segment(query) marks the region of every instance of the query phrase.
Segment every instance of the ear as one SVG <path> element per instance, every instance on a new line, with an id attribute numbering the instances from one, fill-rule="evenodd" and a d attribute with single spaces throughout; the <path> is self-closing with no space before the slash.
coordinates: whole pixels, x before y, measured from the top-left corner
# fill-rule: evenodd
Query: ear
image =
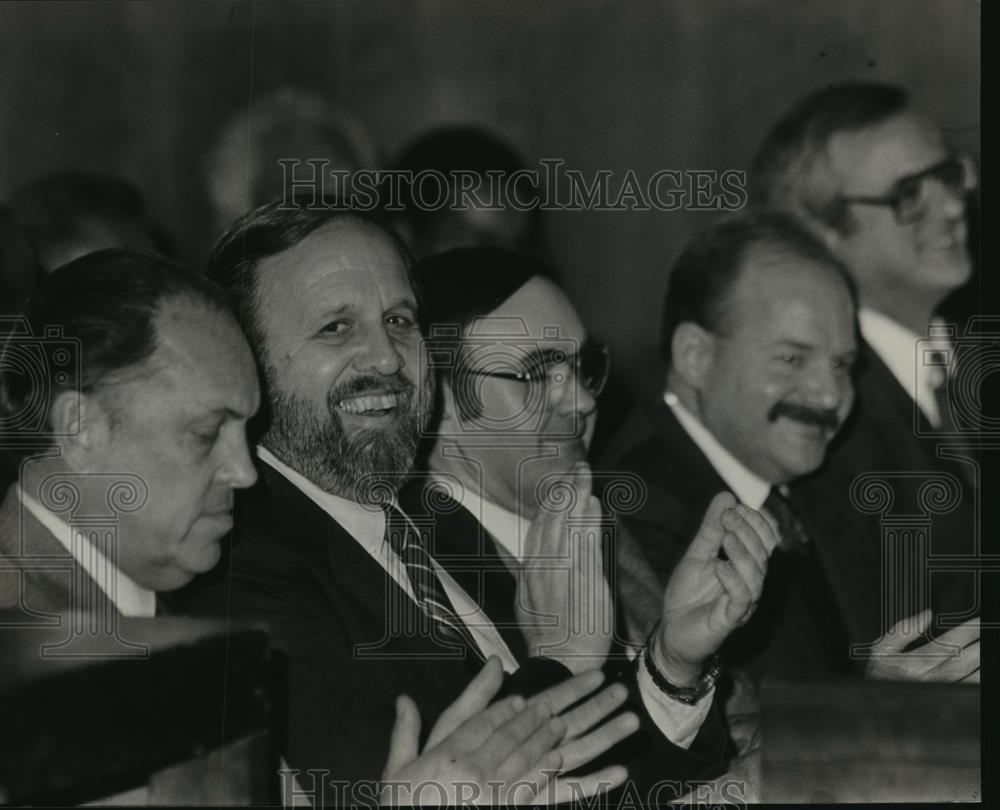
<path id="1" fill-rule="evenodd" d="M 92 467 L 95 454 L 102 451 L 110 436 L 110 415 L 96 396 L 65 391 L 55 395 L 50 411 L 50 423 L 58 445 L 67 464 L 75 469 L 87 469 Z"/>
<path id="2" fill-rule="evenodd" d="M 706 378 L 714 363 L 716 346 L 716 337 L 695 322 L 683 322 L 675 329 L 671 344 L 671 368 L 688 386 L 699 390 L 704 387 Z"/>

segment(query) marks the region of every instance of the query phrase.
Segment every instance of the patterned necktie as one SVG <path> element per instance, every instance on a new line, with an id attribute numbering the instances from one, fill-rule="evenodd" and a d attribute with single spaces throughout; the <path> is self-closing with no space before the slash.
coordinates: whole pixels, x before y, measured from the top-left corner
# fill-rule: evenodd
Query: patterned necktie
<path id="1" fill-rule="evenodd" d="M 772 487 L 762 507 L 776 520 L 779 536 L 779 547 L 786 551 L 803 553 L 811 541 L 803 524 L 786 496 L 782 494 L 778 487 Z"/>
<path id="2" fill-rule="evenodd" d="M 435 571 L 433 562 L 423 544 L 421 537 L 404 514 L 393 505 L 384 506 L 386 517 L 385 540 L 403 563 L 412 589 L 418 605 L 431 622 L 430 633 L 446 644 L 462 643 L 483 661 L 485 657 L 466 626 L 456 613 Z"/>

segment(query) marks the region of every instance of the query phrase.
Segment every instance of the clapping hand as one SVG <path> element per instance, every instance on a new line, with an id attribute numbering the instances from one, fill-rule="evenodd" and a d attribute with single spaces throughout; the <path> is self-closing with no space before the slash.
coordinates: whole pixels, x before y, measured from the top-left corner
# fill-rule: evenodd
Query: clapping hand
<path id="1" fill-rule="evenodd" d="M 771 524 L 757 512 L 737 502 L 731 492 L 717 494 L 710 504 L 697 534 L 672 574 L 665 590 L 661 622 L 652 650 L 657 667 L 674 685 L 685 686 L 696 680 L 709 657 L 717 651 L 728 636 L 750 618 L 761 595 L 769 557 L 768 550 L 778 545 Z M 720 548 L 725 550 L 728 560 L 719 558 Z"/>
<path id="2" fill-rule="evenodd" d="M 602 722 L 623 704 L 627 690 L 618 683 L 565 712 L 570 707 L 598 688 L 604 676 L 595 671 L 576 676 L 528 700 L 516 695 L 489 705 L 502 684 L 503 674 L 499 659 L 494 657 L 438 719 L 421 754 L 419 748 L 420 715 L 414 702 L 404 695 L 397 700 L 397 720 L 393 730 L 380 799 L 383 805 L 441 803 L 510 804 L 555 803 L 591 796 L 622 784 L 628 774 L 622 766 L 612 766 L 585 776 L 564 777 L 560 774 L 584 765 L 636 730 L 639 718 L 627 711 L 606 722 Z"/>
<path id="3" fill-rule="evenodd" d="M 592 478 L 590 468 L 583 462 L 575 465 L 561 484 L 572 489 L 573 504 L 568 510 L 543 507 L 532 523 L 525 539 L 523 561 L 517 573 L 517 618 L 531 654 L 550 657 L 561 662 L 575 674 L 603 665 L 611 646 L 614 624 L 612 599 L 603 568 L 603 556 L 600 527 L 601 507 L 597 498 L 591 494 Z M 571 535 L 571 526 L 580 530 Z"/>
<path id="4" fill-rule="evenodd" d="M 976 617 L 944 633 L 935 639 L 912 650 L 903 651 L 922 636 L 931 624 L 931 610 L 926 610 L 896 623 L 874 648 L 865 676 L 872 679 L 891 680 L 980 683 L 980 619 Z"/>

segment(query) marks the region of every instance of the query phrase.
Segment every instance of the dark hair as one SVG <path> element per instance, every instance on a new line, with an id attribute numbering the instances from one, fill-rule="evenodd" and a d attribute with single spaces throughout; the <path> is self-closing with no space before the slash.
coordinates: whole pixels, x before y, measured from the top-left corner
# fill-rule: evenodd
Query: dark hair
<path id="1" fill-rule="evenodd" d="M 718 332 L 724 323 L 726 298 L 741 273 L 747 251 L 752 246 L 762 244 L 786 249 L 826 267 L 843 280 L 853 298 L 853 286 L 844 268 L 823 243 L 787 214 L 773 212 L 745 211 L 722 220 L 700 234 L 686 247 L 672 268 L 664 303 L 661 353 L 670 365 L 672 357 L 672 340 L 677 327 L 683 322 L 693 322 L 710 331 Z"/>
<path id="2" fill-rule="evenodd" d="M 751 171 L 751 200 L 755 206 L 780 208 L 799 215 L 813 218 L 845 233 L 850 227 L 848 209 L 837 200 L 831 179 L 824 177 L 822 167 L 815 165 L 823 156 L 832 137 L 839 133 L 856 131 L 879 123 L 906 110 L 909 105 L 909 97 L 904 89 L 895 85 L 871 82 L 848 82 L 825 87 L 802 99 L 771 128 L 754 160 Z"/>
<path id="3" fill-rule="evenodd" d="M 259 365 L 266 356 L 264 338 L 259 319 L 259 301 L 256 269 L 262 260 L 282 253 L 294 247 L 319 228 L 335 222 L 352 220 L 365 223 L 377 229 L 391 241 L 404 264 L 419 305 L 419 292 L 413 282 L 412 263 L 408 251 L 398 236 L 384 226 L 378 217 L 367 212 L 354 210 L 328 196 L 316 201 L 310 192 L 294 196 L 290 201 L 277 199 L 253 210 L 236 220 L 219 238 L 212 248 L 206 263 L 206 274 L 220 285 L 227 295 L 230 306 L 248 338 Z"/>
<path id="4" fill-rule="evenodd" d="M 490 173 L 506 179 L 527 167 L 515 149 L 496 135 L 480 127 L 471 125 L 451 125 L 432 129 L 419 136 L 404 147 L 392 164 L 392 169 L 414 176 L 421 172 L 433 172 L 449 177 L 455 172 L 474 173 L 486 179 Z M 382 201 L 384 205 L 403 208 L 395 211 L 394 216 L 408 223 L 413 232 L 420 238 L 428 233 L 435 222 L 454 210 L 448 205 L 431 210 L 419 204 L 409 183 L 400 181 L 397 188 L 402 198 L 394 199 L 388 185 L 382 190 Z M 538 198 L 538 186 L 528 175 L 519 174 L 514 181 L 513 192 L 526 209 L 530 202 Z M 539 208 L 534 206 L 524 212 L 530 216 L 529 227 L 522 245 L 517 248 L 534 248 L 541 242 Z"/>
<path id="5" fill-rule="evenodd" d="M 553 280 L 555 275 L 552 268 L 536 255 L 504 248 L 483 246 L 455 249 L 417 261 L 415 275 L 426 303 L 424 319 L 431 343 L 430 362 L 440 376 L 452 383 L 456 400 L 465 417 L 474 417 L 481 413 L 482 405 L 476 392 L 475 380 L 469 375 L 455 374 L 463 366 L 458 360 L 463 345 L 463 332 L 477 318 L 493 311 L 533 278 L 540 277 Z M 440 350 L 442 357 L 451 359 L 440 363 L 434 362 Z"/>
<path id="6" fill-rule="evenodd" d="M 41 272 L 30 243 L 19 229 L 7 210 L 0 204 L 0 315 L 17 315 L 22 311 L 28 297 L 41 279 Z M 0 327 L 0 335 L 5 330 Z"/>
<path id="7" fill-rule="evenodd" d="M 174 253 L 168 237 L 149 216 L 142 195 L 132 184 L 115 177 L 76 171 L 61 171 L 37 179 L 21 187 L 11 196 L 10 207 L 20 226 L 42 256 L 84 237 L 90 221 L 99 221 L 122 238 L 121 247 L 142 248 L 150 247 L 169 257 Z M 141 234 L 145 244 L 124 244 L 132 232 Z"/>
<path id="8" fill-rule="evenodd" d="M 25 315 L 26 333 L 12 333 L 0 347 L 0 354 L 5 358 L 0 379 L 0 417 L 25 435 L 46 433 L 50 407 L 56 395 L 65 391 L 93 392 L 114 381 L 116 373 L 142 365 L 156 350 L 157 338 L 154 320 L 164 301 L 176 298 L 188 298 L 212 309 L 229 312 L 224 293 L 204 276 L 161 257 L 136 251 L 108 249 L 80 257 L 47 276 L 29 300 Z"/>

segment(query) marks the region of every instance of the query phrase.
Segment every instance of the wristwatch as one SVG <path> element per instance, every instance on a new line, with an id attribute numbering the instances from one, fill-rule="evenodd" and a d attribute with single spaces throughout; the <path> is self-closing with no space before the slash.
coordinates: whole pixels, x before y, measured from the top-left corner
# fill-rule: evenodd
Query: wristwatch
<path id="1" fill-rule="evenodd" d="M 706 662 L 701 674 L 695 683 L 690 686 L 683 687 L 672 684 L 657 668 L 652 655 L 652 644 L 659 627 L 657 622 L 646 641 L 643 651 L 643 661 L 647 671 L 654 683 L 661 691 L 672 699 L 688 705 L 695 705 L 713 688 L 722 672 L 723 668 L 721 657 L 717 654 L 710 657 Z"/>

